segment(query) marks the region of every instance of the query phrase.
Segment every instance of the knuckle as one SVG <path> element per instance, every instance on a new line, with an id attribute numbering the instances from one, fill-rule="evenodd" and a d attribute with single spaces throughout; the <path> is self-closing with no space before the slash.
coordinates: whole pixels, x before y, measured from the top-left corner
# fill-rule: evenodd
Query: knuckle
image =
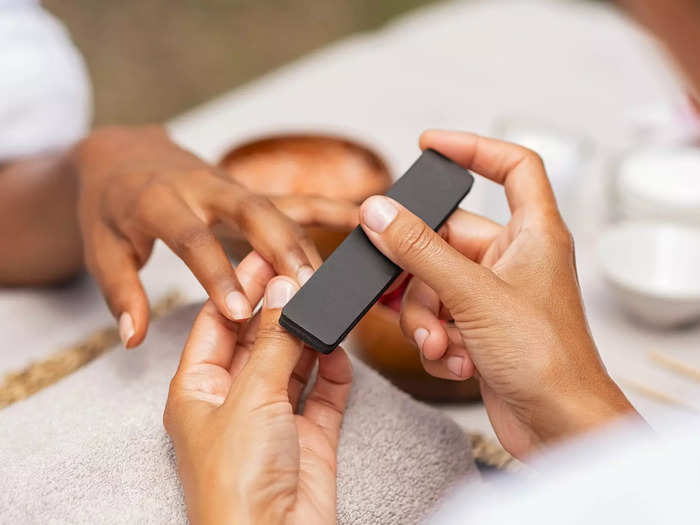
<path id="1" fill-rule="evenodd" d="M 544 169 L 544 162 L 540 154 L 535 151 L 525 147 L 522 147 L 523 159 L 524 162 L 533 167 Z"/>
<path id="2" fill-rule="evenodd" d="M 240 222 L 248 229 L 252 228 L 256 225 L 269 218 L 270 213 L 280 213 L 274 205 L 266 198 L 256 194 L 245 191 L 247 192 L 240 196 L 239 203 L 234 212 Z"/>
<path id="3" fill-rule="evenodd" d="M 268 198 L 252 193 L 246 195 L 241 206 L 243 213 L 253 216 L 263 213 L 267 213 L 273 210 L 277 210 Z"/>
<path id="4" fill-rule="evenodd" d="M 265 346 L 276 346 L 288 344 L 290 340 L 290 336 L 276 323 L 265 323 L 260 326 L 258 330 L 257 339 L 265 344 Z"/>
<path id="5" fill-rule="evenodd" d="M 396 233 L 395 254 L 400 257 L 421 258 L 427 256 L 430 252 L 435 250 L 434 243 L 434 238 L 435 234 L 426 224 L 421 221 L 416 222 L 399 228 Z"/>
<path id="6" fill-rule="evenodd" d="M 155 212 L 172 201 L 174 196 L 174 191 L 170 183 L 164 180 L 161 176 L 153 175 L 149 179 L 143 186 L 138 193 L 133 202 L 134 210 L 129 210 L 128 215 L 136 215 L 144 219 L 149 220 L 153 217 Z"/>
<path id="7" fill-rule="evenodd" d="M 195 254 L 206 246 L 214 242 L 214 237 L 212 233 L 208 228 L 199 225 L 186 228 L 180 232 L 175 241 L 174 250 L 178 253 L 187 255 L 191 255 Z"/>
<path id="8" fill-rule="evenodd" d="M 558 221 L 558 223 L 549 225 L 545 230 L 546 241 L 549 246 L 555 250 L 569 253 L 574 251 L 574 239 L 572 234 L 565 224 Z"/>
<path id="9" fill-rule="evenodd" d="M 141 193 L 141 204 L 149 205 L 153 205 L 154 202 L 159 202 L 164 199 L 169 199 L 173 196 L 174 190 L 172 185 L 168 179 L 162 174 L 153 174 L 145 184 Z"/>

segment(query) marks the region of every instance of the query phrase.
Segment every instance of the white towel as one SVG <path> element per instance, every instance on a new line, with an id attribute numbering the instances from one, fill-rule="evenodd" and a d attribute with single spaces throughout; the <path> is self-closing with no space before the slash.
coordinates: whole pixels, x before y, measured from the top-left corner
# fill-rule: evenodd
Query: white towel
<path id="1" fill-rule="evenodd" d="M 186 523 L 185 508 L 176 472 L 172 447 L 161 420 L 169 382 L 176 368 L 182 346 L 199 306 L 191 305 L 153 324 L 144 347 L 128 353 L 118 348 L 70 376 L 26 400 L 0 411 L 0 522 L 11 523 Z M 407 524 L 421 521 L 455 482 L 463 479 L 478 480 L 467 438 L 458 426 L 441 412 L 411 399 L 359 362 L 354 362 L 355 381 L 343 425 L 339 451 L 338 510 L 340 524 Z"/>

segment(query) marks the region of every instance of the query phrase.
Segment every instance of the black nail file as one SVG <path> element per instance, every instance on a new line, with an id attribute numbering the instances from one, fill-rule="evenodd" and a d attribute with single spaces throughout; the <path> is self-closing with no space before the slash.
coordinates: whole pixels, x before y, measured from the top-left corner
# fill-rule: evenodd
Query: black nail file
<path id="1" fill-rule="evenodd" d="M 402 270 L 373 246 L 360 226 L 349 234 L 324 263 L 285 306 L 279 321 L 283 327 L 313 348 L 323 353 L 329 353 L 337 347 L 361 318 L 400 274 Z M 474 179 L 470 173 L 434 150 L 426 150 L 400 179 L 386 193 L 422 219 L 435 231 L 441 226 L 471 189 Z"/>

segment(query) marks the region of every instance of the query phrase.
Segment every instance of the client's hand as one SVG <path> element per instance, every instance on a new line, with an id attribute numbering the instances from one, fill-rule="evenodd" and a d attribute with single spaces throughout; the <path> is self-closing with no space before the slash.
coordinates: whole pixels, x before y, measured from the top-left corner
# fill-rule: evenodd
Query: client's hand
<path id="1" fill-rule="evenodd" d="M 260 315 L 245 324 L 235 323 L 221 316 L 210 301 L 205 305 L 196 320 L 183 353 L 178 371 L 172 381 L 163 422 L 173 441 L 190 520 L 195 524 L 252 523 L 274 523 L 328 524 L 336 522 L 336 455 L 341 421 L 351 387 L 352 373 L 350 361 L 342 348 L 319 358 L 318 379 L 305 400 L 303 411 L 296 413 L 300 398 L 316 361 L 316 354 L 278 325 L 280 310 L 299 287 L 287 277 L 275 277 L 264 287 L 275 271 L 253 251 L 236 269 L 238 278 L 252 305 L 265 293 L 264 304 Z"/>
<path id="2" fill-rule="evenodd" d="M 540 157 L 525 148 L 467 133 L 432 131 L 422 134 L 420 147 L 436 149 L 456 162 L 504 186 L 513 217 L 505 227 L 459 209 L 449 220 L 438 235 L 411 213 L 390 198 L 376 196 L 368 198 L 361 207 L 361 224 L 370 239 L 386 256 L 415 276 L 408 286 L 402 305 L 401 322 L 404 333 L 417 342 L 426 371 L 438 377 L 463 381 L 476 373 L 480 381 L 482 396 L 495 431 L 504 447 L 518 458 L 530 452 L 540 443 L 589 429 L 633 408 L 605 371 L 589 332 L 577 281 L 573 241 L 559 213 Z"/>
<path id="3" fill-rule="evenodd" d="M 120 334 L 126 347 L 137 346 L 145 336 L 149 314 L 148 302 L 137 272 L 148 260 L 156 238 L 162 239 L 188 266 L 206 290 L 219 312 L 233 320 L 247 319 L 251 314 L 251 306 L 243 293 L 232 267 L 211 228 L 219 224 L 230 232 L 243 235 L 265 259 L 272 262 L 276 272 L 304 281 L 321 262 L 315 246 L 295 220 L 303 224 L 321 224 L 342 228 L 355 227 L 357 214 L 356 207 L 349 203 L 308 196 L 291 196 L 269 199 L 252 193 L 197 157 L 174 144 L 160 126 L 137 128 L 106 128 L 94 132 L 77 148 L 76 155 L 80 183 L 79 214 L 87 266 L 100 285 L 112 312 L 120 321 Z"/>

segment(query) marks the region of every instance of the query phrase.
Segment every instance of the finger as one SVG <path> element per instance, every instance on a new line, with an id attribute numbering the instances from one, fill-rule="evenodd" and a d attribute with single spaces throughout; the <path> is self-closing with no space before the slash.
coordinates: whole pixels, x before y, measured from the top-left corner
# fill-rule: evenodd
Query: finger
<path id="1" fill-rule="evenodd" d="M 504 186 L 509 205 L 512 212 L 524 207 L 534 213 L 558 215 L 557 205 L 541 158 L 534 152 L 522 146 L 465 132 L 430 130 L 423 133 L 420 138 L 421 149 L 433 148 L 466 168 L 471 169 L 483 176 Z"/>
<path id="2" fill-rule="evenodd" d="M 304 226 L 322 226 L 340 230 L 348 230 L 357 226 L 359 221 L 359 209 L 358 205 L 350 201 L 331 199 L 317 196 L 293 195 L 271 196 L 270 199 L 276 207 L 291 219 Z"/>
<path id="3" fill-rule="evenodd" d="M 504 285 L 493 273 L 465 257 L 452 247 L 421 220 L 394 200 L 383 196 L 372 196 L 361 205 L 361 225 L 370 240 L 381 252 L 402 268 L 424 281 L 429 287 L 436 291 L 444 304 L 454 316 L 465 308 L 473 307 L 489 308 L 498 303 L 497 299 Z"/>
<path id="4" fill-rule="evenodd" d="M 267 285 L 264 302 L 260 315 L 260 323 L 250 357 L 237 378 L 235 387 L 231 392 L 237 391 L 243 394 L 255 392 L 258 402 L 265 402 L 265 394 L 273 394 L 286 393 L 291 375 L 300 358 L 303 346 L 301 342 L 280 326 L 278 321 L 282 308 L 298 290 L 298 286 L 294 280 L 287 277 L 279 276 L 272 279 Z"/>
<path id="5" fill-rule="evenodd" d="M 126 349 L 132 348 L 140 344 L 145 337 L 150 315 L 148 300 L 139 278 L 136 257 L 128 242 L 119 238 L 108 228 L 99 226 L 85 243 L 86 263 L 89 270 L 96 280 L 112 313 L 119 321 L 119 335 Z"/>
<path id="6" fill-rule="evenodd" d="M 188 371 L 201 364 L 214 365 L 225 369 L 229 368 L 237 341 L 238 333 L 241 325 L 222 316 L 212 301 L 207 301 L 198 315 L 194 322 L 188 339 L 182 354 L 179 368 L 183 371 Z"/>
<path id="7" fill-rule="evenodd" d="M 274 206 L 271 201 L 264 197 L 248 193 L 242 199 L 240 189 L 221 180 L 207 198 L 217 217 L 232 228 L 239 227 L 254 249 L 273 266 L 278 273 L 292 277 L 302 284 L 308 279 L 314 268 L 318 268 L 322 262 L 314 244 L 303 229 Z"/>
<path id="8" fill-rule="evenodd" d="M 441 230 L 443 237 L 449 244 L 463 255 L 476 262 L 481 262 L 484 255 L 499 234 L 503 232 L 504 227 L 482 216 L 458 209 L 453 214 L 446 222 Z"/>
<path id="9" fill-rule="evenodd" d="M 319 353 L 308 347 L 304 347 L 302 354 L 289 380 L 288 391 L 290 402 L 294 411 L 297 412 L 299 401 L 304 390 L 307 384 L 312 371 L 317 361 Z"/>
<path id="10" fill-rule="evenodd" d="M 241 325 L 228 319 L 220 314 L 213 303 L 208 302 L 200 313 L 194 325 L 189 339 L 182 354 L 180 366 L 183 370 L 193 368 L 201 364 L 211 364 L 229 370 L 231 366 L 235 347 L 243 342 L 237 340 L 240 334 Z M 253 251 L 239 264 L 236 271 L 246 295 L 252 304 L 259 303 L 267 283 L 274 275 L 274 271 L 269 264 Z"/>
<path id="11" fill-rule="evenodd" d="M 229 370 L 232 382 L 235 381 L 238 376 L 249 360 L 257 332 L 260 322 L 260 313 L 259 311 L 240 329 L 236 349 Z"/>
<path id="12" fill-rule="evenodd" d="M 146 223 L 151 225 L 153 235 L 160 238 L 182 259 L 202 285 L 219 310 L 230 319 L 238 321 L 250 318 L 252 311 L 251 306 L 229 260 L 219 242 L 206 223 L 199 219 L 184 202 L 174 198 L 170 201 L 162 204 L 149 212 Z"/>
<path id="13" fill-rule="evenodd" d="M 400 315 L 400 325 L 405 336 L 413 340 L 426 360 L 434 360 L 439 359 L 446 353 L 449 342 L 447 332 L 439 318 L 441 301 L 439 295 L 419 279 L 413 279 L 409 284 L 404 295 Z"/>
<path id="14" fill-rule="evenodd" d="M 262 298 L 267 284 L 275 275 L 274 268 L 259 254 L 255 251 L 251 251 L 237 266 L 235 273 L 251 305 L 256 305 Z"/>
<path id="15" fill-rule="evenodd" d="M 178 369 L 171 381 L 163 419 L 166 429 L 175 442 L 181 434 L 187 435 L 191 432 L 193 420 L 203 416 L 223 403 L 230 388 L 231 380 L 226 368 L 230 362 L 235 347 L 239 324 L 231 321 L 221 314 L 210 299 L 203 306 L 195 320 L 182 353 Z"/>
<path id="16" fill-rule="evenodd" d="M 464 347 L 450 344 L 444 356 L 438 360 L 430 361 L 421 356 L 421 360 L 427 373 L 435 377 L 451 380 L 465 380 L 470 378 L 474 375 L 475 369 L 473 362 L 469 356 L 467 351 Z"/>
<path id="17" fill-rule="evenodd" d="M 335 450 L 338 444 L 341 423 L 351 389 L 352 383 L 352 364 L 347 354 L 342 347 L 338 347 L 334 352 L 319 357 L 319 368 L 316 383 L 306 399 L 303 414 L 308 419 L 320 427 Z"/>

